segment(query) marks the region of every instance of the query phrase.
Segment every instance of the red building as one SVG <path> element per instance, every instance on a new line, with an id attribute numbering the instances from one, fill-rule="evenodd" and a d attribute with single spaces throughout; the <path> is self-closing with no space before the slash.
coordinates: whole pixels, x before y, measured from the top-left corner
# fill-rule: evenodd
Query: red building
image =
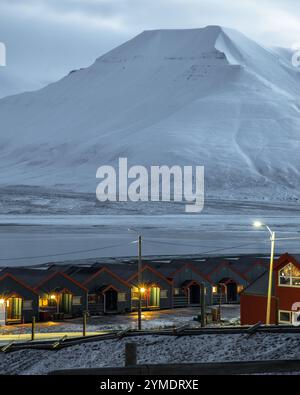
<path id="1" fill-rule="evenodd" d="M 298 317 L 297 311 L 300 311 L 300 256 L 292 256 L 286 253 L 276 260 L 274 264 L 272 297 L 271 306 L 271 324 L 292 324 Z M 242 293 L 240 298 L 241 308 L 241 325 L 251 325 L 260 321 L 266 323 L 266 312 L 269 272 L 266 271 L 246 288 Z"/>

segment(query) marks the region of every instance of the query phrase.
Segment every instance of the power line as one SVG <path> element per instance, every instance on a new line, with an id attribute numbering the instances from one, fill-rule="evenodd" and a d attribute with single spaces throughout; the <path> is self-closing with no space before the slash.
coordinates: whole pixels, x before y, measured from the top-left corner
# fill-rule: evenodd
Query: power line
<path id="1" fill-rule="evenodd" d="M 111 248 L 115 248 L 123 245 L 126 243 L 121 243 L 123 244 L 117 244 L 103 247 L 91 249 L 83 250 L 71 251 L 63 253 L 53 254 L 48 255 L 32 256 L 23 257 L 7 258 L 0 258 L 0 261 L 15 260 L 35 259 L 42 258 L 48 258 L 60 256 L 71 255 L 79 253 L 91 252 L 103 250 Z"/>
<path id="2" fill-rule="evenodd" d="M 252 245 L 256 245 L 258 243 L 267 243 L 269 242 L 265 240 L 261 240 L 259 241 L 248 243 L 246 243 L 234 246 L 224 247 L 212 250 L 201 252 L 198 253 L 200 254 L 207 254 L 221 251 L 231 249 L 236 249 Z M 152 240 L 154 241 L 149 241 L 150 243 L 165 244 L 171 244 L 167 242 L 156 241 Z M 172 245 L 181 246 L 196 247 L 197 249 L 197 246 L 187 245 L 175 243 L 172 243 Z"/>
<path id="3" fill-rule="evenodd" d="M 151 243 L 159 244 L 170 245 L 176 246 L 191 247 L 198 247 L 198 246 L 190 244 L 186 244 L 174 242 L 170 242 L 160 241 L 152 239 L 145 238 L 142 240 Z M 211 246 L 203 246 L 202 247 L 208 248 Z"/>

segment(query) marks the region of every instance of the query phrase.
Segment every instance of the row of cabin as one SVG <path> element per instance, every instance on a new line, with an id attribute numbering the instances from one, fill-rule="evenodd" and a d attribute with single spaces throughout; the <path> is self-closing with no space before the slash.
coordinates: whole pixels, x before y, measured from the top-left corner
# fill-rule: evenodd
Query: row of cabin
<path id="1" fill-rule="evenodd" d="M 0 271 L 0 325 L 2 316 L 7 324 L 11 323 L 30 322 L 33 316 L 43 321 L 80 316 L 84 311 L 88 311 L 90 315 L 96 315 L 108 313 L 125 313 L 137 310 L 139 298 L 137 264 L 136 260 L 132 260 L 108 262 L 97 262 L 90 260 L 75 262 L 67 262 L 59 264 L 45 265 L 39 268 L 5 268 Z M 213 258 L 158 260 L 144 261 L 142 267 L 142 285 L 145 290 L 142 296 L 142 309 L 166 309 L 200 305 L 200 290 L 203 283 L 205 290 L 206 305 L 210 305 L 222 303 L 238 303 L 240 299 L 240 293 L 255 278 L 265 272 L 268 264 L 268 257 L 243 256 L 235 258 Z"/>

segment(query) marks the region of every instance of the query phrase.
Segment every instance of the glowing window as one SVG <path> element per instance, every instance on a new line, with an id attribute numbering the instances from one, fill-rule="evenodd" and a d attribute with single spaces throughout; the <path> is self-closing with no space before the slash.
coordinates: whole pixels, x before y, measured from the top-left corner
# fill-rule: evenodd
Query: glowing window
<path id="1" fill-rule="evenodd" d="M 279 285 L 281 286 L 300 287 L 300 271 L 296 266 L 291 263 L 289 263 L 289 264 L 279 271 Z"/>

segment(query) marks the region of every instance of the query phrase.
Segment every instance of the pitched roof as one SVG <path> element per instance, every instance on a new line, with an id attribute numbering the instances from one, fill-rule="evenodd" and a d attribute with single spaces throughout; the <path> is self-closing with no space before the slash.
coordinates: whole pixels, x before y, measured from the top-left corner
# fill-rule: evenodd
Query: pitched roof
<path id="1" fill-rule="evenodd" d="M 249 295 L 260 295 L 267 296 L 268 292 L 269 276 L 269 271 L 267 270 L 250 284 L 242 291 L 242 294 Z M 275 293 L 275 273 L 273 273 L 272 290 L 272 294 L 274 297 Z"/>
<path id="2" fill-rule="evenodd" d="M 24 283 L 33 288 L 40 282 L 54 272 L 51 270 L 32 269 L 26 268 L 16 268 L 10 267 L 12 268 L 5 268 L 1 273 L 2 275 L 6 273 L 10 274 L 14 277 L 19 279 L 20 280 Z"/>

